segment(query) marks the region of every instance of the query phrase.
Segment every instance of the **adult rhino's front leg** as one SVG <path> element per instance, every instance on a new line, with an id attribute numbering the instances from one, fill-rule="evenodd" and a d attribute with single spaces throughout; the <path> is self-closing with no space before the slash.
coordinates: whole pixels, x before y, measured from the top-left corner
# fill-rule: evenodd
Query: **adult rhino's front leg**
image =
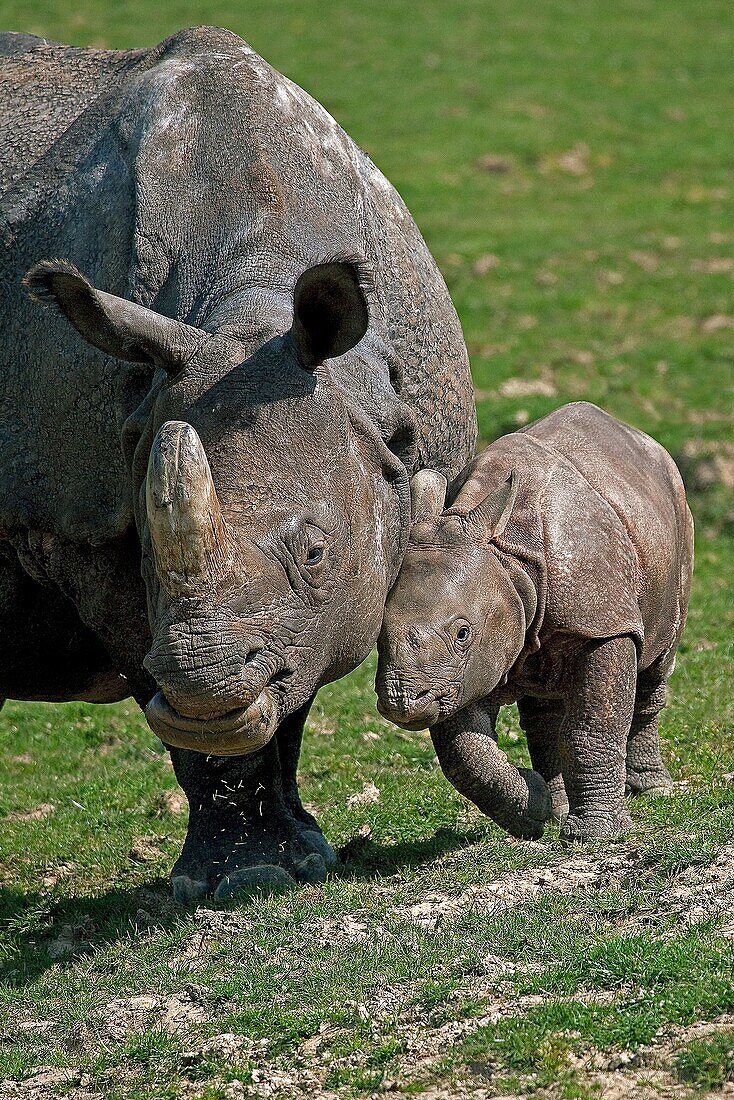
<path id="1" fill-rule="evenodd" d="M 569 802 L 569 812 L 561 828 L 561 840 L 567 842 L 618 836 L 633 825 L 624 799 L 626 746 L 634 711 L 637 674 L 637 655 L 634 641 L 629 637 L 617 637 L 605 641 L 588 643 L 579 655 L 568 675 L 566 710 L 559 741 L 562 774 Z"/>
<path id="2" fill-rule="evenodd" d="M 496 709 L 477 704 L 464 708 L 451 718 L 431 728 L 431 736 L 443 772 L 456 789 L 499 825 L 518 838 L 537 839 L 542 835 L 545 822 L 551 817 L 552 809 L 550 792 L 544 778 L 533 770 L 515 767 L 497 745 L 494 727 Z"/>
<path id="3" fill-rule="evenodd" d="M 188 831 L 183 850 L 171 873 L 175 900 L 185 904 L 211 894 L 220 899 L 234 896 L 238 891 L 254 887 L 285 889 L 302 882 L 322 882 L 337 859 L 314 820 L 301 805 L 295 778 L 303 728 L 311 702 L 284 721 L 276 734 L 264 748 L 247 756 L 215 757 L 181 749 L 170 749 L 176 775 L 188 798 L 190 810 Z"/>

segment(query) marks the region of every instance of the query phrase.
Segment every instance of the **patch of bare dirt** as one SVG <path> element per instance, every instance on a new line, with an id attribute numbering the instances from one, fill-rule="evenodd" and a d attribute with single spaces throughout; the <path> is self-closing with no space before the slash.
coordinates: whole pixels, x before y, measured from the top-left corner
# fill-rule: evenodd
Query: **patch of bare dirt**
<path id="1" fill-rule="evenodd" d="M 452 919 L 467 910 L 479 910 L 487 916 L 498 915 L 520 905 L 544 892 L 551 891 L 567 892 L 576 889 L 606 889 L 615 884 L 621 884 L 632 869 L 640 865 L 640 852 L 633 847 L 623 847 L 602 857 L 590 857 L 585 854 L 572 855 L 552 866 L 510 873 L 492 881 L 474 885 L 459 894 L 429 893 L 420 902 L 395 909 L 397 915 L 413 920 L 424 928 L 433 931 L 437 930 L 443 921 Z"/>
<path id="2" fill-rule="evenodd" d="M 349 797 L 346 802 L 347 807 L 352 807 L 379 803 L 381 796 L 381 792 L 373 782 L 367 782 L 361 791 L 354 794 Z"/>
<path id="3" fill-rule="evenodd" d="M 472 266 L 472 271 L 475 276 L 481 277 L 496 269 L 500 264 L 500 259 L 494 254 L 488 253 L 479 256 Z"/>
<path id="4" fill-rule="evenodd" d="M 43 945 L 51 957 L 58 960 L 74 958 L 88 953 L 92 948 L 96 927 L 91 918 L 85 917 L 74 923 L 64 923 L 54 929 L 55 934 L 50 938 L 44 941 Z"/>
<path id="5" fill-rule="evenodd" d="M 594 857 L 581 853 L 569 857 L 550 867 L 510 873 L 496 880 L 472 886 L 458 894 L 432 892 L 412 905 L 395 908 L 395 914 L 414 921 L 426 930 L 438 932 L 443 924 L 466 911 L 478 910 L 487 916 L 500 915 L 545 892 L 567 892 L 578 889 L 601 890 L 623 886 L 639 879 L 645 868 L 647 858 L 634 846 L 626 846 L 601 857 Z M 650 908 L 633 913 L 624 923 L 625 927 L 657 923 L 674 917 L 678 927 L 716 918 L 734 911 L 734 844 L 724 847 L 712 863 L 689 867 L 677 875 L 669 887 L 655 895 Z"/>
<path id="6" fill-rule="evenodd" d="M 163 838 L 142 836 L 133 839 L 130 850 L 128 854 L 128 859 L 134 863 L 150 863 L 165 859 L 167 855 L 157 846 Z"/>
<path id="7" fill-rule="evenodd" d="M 170 1035 L 186 1035 L 208 1021 L 209 1017 L 205 1009 L 191 993 L 183 991 L 179 994 L 161 995 L 146 994 L 115 999 L 107 1003 L 90 1023 L 90 1027 L 109 1040 L 124 1040 L 137 1033 L 155 1028 Z"/>
<path id="8" fill-rule="evenodd" d="M 559 172 L 579 178 L 587 176 L 591 172 L 590 153 L 588 145 L 583 142 L 578 142 L 570 149 L 557 153 L 549 154 L 541 158 L 538 167 L 541 174 L 550 174 Z"/>
<path id="9" fill-rule="evenodd" d="M 523 398 L 533 396 L 553 397 L 557 395 L 557 388 L 550 377 L 531 379 L 509 378 L 499 386 L 498 392 L 501 397 L 508 398 Z"/>
<path id="10" fill-rule="evenodd" d="M 678 927 L 691 925 L 734 912 L 734 844 L 725 846 L 710 864 L 689 867 L 679 873 L 669 887 L 657 896 L 655 902 L 655 912 L 674 918 Z M 647 923 L 644 914 L 637 913 L 630 918 L 626 923 Z"/>
<path id="11" fill-rule="evenodd" d="M 111 1044 L 123 1043 L 135 1035 L 146 1031 L 157 1030 L 167 1035 L 186 1037 L 194 1035 L 210 1018 L 195 988 L 190 987 L 174 994 L 143 994 L 113 999 L 73 1025 L 63 1038 L 63 1046 L 69 1053 L 86 1055 L 99 1046 L 109 1048 Z"/>
<path id="12" fill-rule="evenodd" d="M 55 805 L 48 803 L 42 803 L 32 808 L 24 811 L 18 811 L 7 814 L 4 821 L 15 823 L 28 823 L 43 820 L 55 813 L 56 809 Z"/>
<path id="13" fill-rule="evenodd" d="M 32 1076 L 22 1081 L 3 1081 L 1 1087 L 2 1100 L 50 1100 L 59 1096 L 62 1089 L 76 1100 L 103 1100 L 102 1095 L 73 1087 L 82 1084 L 82 1076 L 77 1070 L 44 1066 L 37 1069 Z"/>
<path id="14" fill-rule="evenodd" d="M 172 952 L 168 960 L 168 965 L 173 972 L 194 971 L 206 968 L 209 962 L 210 957 L 235 937 L 246 931 L 251 924 L 240 910 L 210 910 L 203 907 L 198 909 L 195 915 L 196 928 L 186 939 L 176 951 Z M 253 953 L 260 951 L 254 944 L 248 949 Z"/>
<path id="15" fill-rule="evenodd" d="M 691 271 L 695 273 L 716 275 L 727 274 L 734 274 L 734 258 L 730 257 L 713 257 L 711 258 L 694 260 L 691 265 Z"/>
<path id="16" fill-rule="evenodd" d="M 336 917 L 326 918 L 314 922 L 314 933 L 319 943 L 324 945 L 343 944 L 372 940 L 384 933 L 384 929 L 368 922 L 357 918 L 349 914 Z"/>
<path id="17" fill-rule="evenodd" d="M 202 1042 L 192 1046 L 181 1054 L 181 1061 L 184 1066 L 195 1066 L 205 1059 L 214 1057 L 227 1059 L 230 1063 L 235 1062 L 253 1053 L 267 1048 L 267 1040 L 254 1041 L 248 1037 L 231 1033 L 223 1033 L 211 1037 Z"/>
<path id="18" fill-rule="evenodd" d="M 475 163 L 477 168 L 482 171 L 494 174 L 504 174 L 509 172 L 513 167 L 513 162 L 509 157 L 490 153 L 479 157 Z"/>
<path id="19" fill-rule="evenodd" d="M 642 250 L 633 250 L 628 253 L 630 261 L 643 270 L 649 273 L 656 271 L 659 266 L 659 259 L 654 253 Z"/>
<path id="20" fill-rule="evenodd" d="M 734 328 L 734 316 L 721 314 L 716 314 L 708 317 L 703 320 L 700 326 L 703 333 L 712 333 L 723 330 Z"/>
<path id="21" fill-rule="evenodd" d="M 163 793 L 156 799 L 155 806 L 155 810 L 156 816 L 162 817 L 166 815 L 179 816 L 185 813 L 188 809 L 188 802 L 185 795 L 181 789 L 172 789 Z"/>
<path id="22" fill-rule="evenodd" d="M 597 1053 L 589 1058 L 580 1057 L 574 1061 L 574 1068 L 581 1072 L 585 1084 L 596 1090 L 606 1100 L 657 1100 L 662 1097 L 714 1096 L 718 1097 L 734 1095 L 734 1084 L 725 1084 L 722 1090 L 711 1093 L 696 1092 L 678 1080 L 673 1070 L 674 1056 L 691 1040 L 706 1038 L 731 1029 L 734 1025 L 734 1016 L 724 1015 L 713 1021 L 694 1024 L 684 1028 L 670 1028 L 662 1031 L 654 1042 L 633 1052 L 626 1051 L 612 1055 Z"/>

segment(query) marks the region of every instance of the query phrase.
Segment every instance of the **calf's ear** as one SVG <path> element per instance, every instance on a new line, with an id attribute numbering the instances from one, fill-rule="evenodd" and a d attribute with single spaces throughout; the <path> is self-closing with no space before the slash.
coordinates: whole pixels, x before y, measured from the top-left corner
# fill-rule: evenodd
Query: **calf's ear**
<path id="1" fill-rule="evenodd" d="M 369 314 L 364 289 L 365 277 L 356 262 L 337 260 L 316 265 L 308 269 L 299 277 L 294 290 L 292 338 L 295 343 L 301 365 L 311 372 L 326 359 L 340 356 L 351 350 L 364 337 L 369 324 Z"/>
<path id="2" fill-rule="evenodd" d="M 170 374 L 175 374 L 189 362 L 210 334 L 125 299 L 96 289 L 70 262 L 61 260 L 47 260 L 37 264 L 29 270 L 23 281 L 30 295 L 39 302 L 52 305 L 60 311 L 87 342 L 110 356 L 130 362 L 146 363 L 163 368 Z"/>
<path id="3" fill-rule="evenodd" d="M 518 477 L 514 468 L 505 482 L 496 489 L 492 490 L 466 517 L 467 521 L 473 525 L 489 538 L 495 538 L 503 532 L 509 520 L 516 501 L 518 489 Z"/>

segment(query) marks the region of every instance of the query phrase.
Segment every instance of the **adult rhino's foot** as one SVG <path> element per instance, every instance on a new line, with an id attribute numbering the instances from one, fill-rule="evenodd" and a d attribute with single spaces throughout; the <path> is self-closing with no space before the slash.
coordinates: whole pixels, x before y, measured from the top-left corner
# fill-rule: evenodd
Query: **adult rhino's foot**
<path id="1" fill-rule="evenodd" d="M 256 891 L 272 893 L 293 889 L 300 884 L 324 882 L 328 872 L 337 862 L 336 854 L 315 824 L 301 822 L 285 811 L 276 817 L 270 816 L 267 823 L 242 822 L 240 829 L 228 828 L 212 833 L 203 822 L 198 828 L 195 820 L 190 827 L 182 853 L 174 867 L 171 876 L 174 898 L 181 904 L 191 904 L 208 895 L 221 900 Z"/>
<path id="2" fill-rule="evenodd" d="M 170 749 L 176 775 L 188 798 L 190 809 L 188 832 L 182 852 L 172 872 L 174 896 L 182 903 L 191 903 L 203 897 L 230 898 L 255 891 L 276 892 L 301 884 L 323 882 L 337 858 L 312 816 L 303 809 L 297 787 L 296 772 L 302 731 L 309 704 L 305 705 L 287 719 L 272 739 L 261 749 L 245 756 L 215 757 L 177 748 Z"/>
<path id="3" fill-rule="evenodd" d="M 630 796 L 658 797 L 671 795 L 673 791 L 673 781 L 667 769 L 662 765 L 657 769 L 641 769 L 627 768 L 625 784 L 625 795 Z"/>
<path id="4" fill-rule="evenodd" d="M 630 830 L 633 825 L 632 821 L 626 809 L 622 808 L 616 811 L 598 811 L 569 814 L 563 822 L 560 833 L 561 842 L 565 844 L 582 843 L 586 841 L 598 839 L 611 839 L 622 835 Z"/>

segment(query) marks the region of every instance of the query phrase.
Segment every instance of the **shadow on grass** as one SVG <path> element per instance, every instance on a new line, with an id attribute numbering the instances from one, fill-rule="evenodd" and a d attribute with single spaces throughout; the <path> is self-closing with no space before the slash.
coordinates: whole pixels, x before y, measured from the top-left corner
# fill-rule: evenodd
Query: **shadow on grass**
<path id="1" fill-rule="evenodd" d="M 376 878 L 395 874 L 401 869 L 420 865 L 445 854 L 479 842 L 487 834 L 480 826 L 465 832 L 442 826 L 431 836 L 418 840 L 392 844 L 381 844 L 364 837 L 353 837 L 339 851 L 340 864 L 335 873 L 338 878 L 348 879 Z"/>
<path id="2" fill-rule="evenodd" d="M 158 929 L 172 929 L 192 912 L 173 901 L 168 880 L 160 879 L 142 886 L 112 889 L 96 897 L 74 897 L 58 899 L 5 886 L 0 887 L 0 985 L 19 987 L 30 984 L 52 966 L 68 966 L 120 941 Z M 380 844 L 368 838 L 354 837 L 339 851 L 340 862 L 334 873 L 336 878 L 345 880 L 376 879 L 394 874 L 403 868 L 416 866 L 479 841 L 484 834 L 479 827 L 465 832 L 441 826 L 430 838 L 393 844 Z M 226 908 L 247 906 L 257 894 L 245 895 L 236 902 L 227 902 Z M 210 898 L 205 904 L 216 905 Z"/>
<path id="3" fill-rule="evenodd" d="M 160 879 L 145 886 L 113 889 L 97 897 L 74 897 L 58 899 L 5 886 L 0 887 L 0 985 L 20 986 L 29 984 L 53 965 L 67 966 L 104 948 L 135 935 L 160 928 L 169 929 L 181 920 L 186 913 L 172 901 L 169 881 Z"/>

